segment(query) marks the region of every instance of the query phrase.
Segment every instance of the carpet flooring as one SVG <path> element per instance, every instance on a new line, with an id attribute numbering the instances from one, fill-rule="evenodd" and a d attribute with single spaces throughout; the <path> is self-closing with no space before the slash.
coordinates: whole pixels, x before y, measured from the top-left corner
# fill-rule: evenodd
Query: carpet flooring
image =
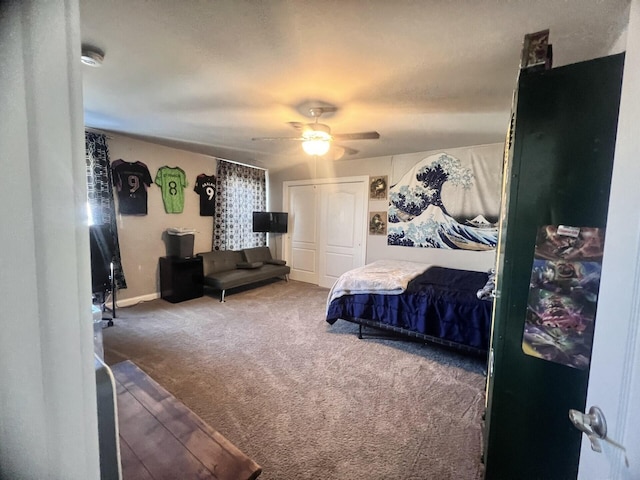
<path id="1" fill-rule="evenodd" d="M 448 479 L 474 480 L 483 478 L 481 459 L 481 417 L 484 405 L 484 360 L 433 345 L 379 338 L 357 339 L 357 326 L 341 320 L 331 327 L 324 319 L 328 289 L 300 282 L 279 281 L 228 294 L 226 303 L 220 303 L 214 291 L 200 298 L 172 305 L 161 299 L 118 310 L 115 326 L 103 329 L 105 359 L 110 365 L 128 358 L 264 468 L 260 480 L 319 479 L 325 480 Z"/>

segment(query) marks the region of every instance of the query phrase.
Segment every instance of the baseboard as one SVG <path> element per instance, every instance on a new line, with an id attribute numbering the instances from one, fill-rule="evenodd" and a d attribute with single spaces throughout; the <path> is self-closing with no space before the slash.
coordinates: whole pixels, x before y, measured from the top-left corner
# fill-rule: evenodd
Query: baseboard
<path id="1" fill-rule="evenodd" d="M 116 304 L 116 308 L 121 307 L 126 307 L 130 306 L 135 305 L 142 302 L 154 300 L 160 298 L 160 293 L 156 292 L 156 293 L 149 294 L 140 296 L 123 299 L 117 299 Z M 110 303 L 107 304 L 109 307 Z"/>

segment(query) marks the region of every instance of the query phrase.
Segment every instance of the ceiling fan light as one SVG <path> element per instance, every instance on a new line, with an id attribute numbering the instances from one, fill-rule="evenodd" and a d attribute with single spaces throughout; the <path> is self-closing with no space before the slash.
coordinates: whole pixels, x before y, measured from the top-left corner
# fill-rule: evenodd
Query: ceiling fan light
<path id="1" fill-rule="evenodd" d="M 315 140 L 320 141 L 330 141 L 332 137 L 328 131 L 312 129 L 305 130 L 302 134 L 302 137 L 307 141 L 311 141 Z"/>
<path id="2" fill-rule="evenodd" d="M 312 140 L 309 140 L 302 142 L 303 149 L 306 153 L 310 155 L 321 156 L 327 153 L 330 147 L 330 143 L 328 140 L 320 139 L 316 139 Z"/>
<path id="3" fill-rule="evenodd" d="M 304 126 L 303 131 L 303 137 L 306 133 L 306 135 L 330 137 L 330 128 L 328 125 L 319 123 L 311 123 L 313 124 L 308 124 Z"/>

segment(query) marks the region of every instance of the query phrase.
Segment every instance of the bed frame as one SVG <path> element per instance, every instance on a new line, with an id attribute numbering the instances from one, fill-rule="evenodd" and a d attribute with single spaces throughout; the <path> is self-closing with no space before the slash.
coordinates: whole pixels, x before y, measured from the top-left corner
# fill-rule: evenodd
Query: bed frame
<path id="1" fill-rule="evenodd" d="M 484 272 L 476 272 L 440 267 L 431 267 L 417 277 L 410 281 L 405 291 L 399 294 L 371 293 L 355 293 L 333 298 L 327 309 L 327 322 L 332 324 L 339 319 L 345 320 L 359 325 L 358 338 L 363 338 L 363 326 L 370 327 L 396 335 L 454 348 L 462 351 L 479 355 L 485 355 L 488 349 L 490 336 L 492 301 L 479 298 L 479 290 L 483 289 L 489 280 L 489 274 Z"/>
<path id="2" fill-rule="evenodd" d="M 359 325 L 358 334 L 358 338 L 362 340 L 365 338 L 363 334 L 363 327 L 368 327 L 389 332 L 391 333 L 390 338 L 403 338 L 416 339 L 422 341 L 440 345 L 476 355 L 483 356 L 487 354 L 487 350 L 478 348 L 438 337 L 395 326 L 372 320 L 357 318 L 347 318 L 342 319 Z"/>

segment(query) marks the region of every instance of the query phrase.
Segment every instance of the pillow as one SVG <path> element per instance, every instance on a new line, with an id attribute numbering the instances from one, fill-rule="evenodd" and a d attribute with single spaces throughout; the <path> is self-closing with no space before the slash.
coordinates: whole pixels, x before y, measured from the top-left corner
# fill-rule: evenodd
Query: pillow
<path id="1" fill-rule="evenodd" d="M 491 269 L 488 273 L 488 279 L 485 285 L 481 289 L 477 291 L 477 298 L 490 301 L 495 297 L 495 270 Z"/>
<path id="2" fill-rule="evenodd" d="M 269 264 L 278 265 L 285 265 L 286 263 L 286 261 L 278 259 L 271 259 L 266 261 L 265 263 Z"/>
<path id="3" fill-rule="evenodd" d="M 241 262 L 236 264 L 237 269 L 255 269 L 260 267 L 263 266 L 264 262 Z"/>

